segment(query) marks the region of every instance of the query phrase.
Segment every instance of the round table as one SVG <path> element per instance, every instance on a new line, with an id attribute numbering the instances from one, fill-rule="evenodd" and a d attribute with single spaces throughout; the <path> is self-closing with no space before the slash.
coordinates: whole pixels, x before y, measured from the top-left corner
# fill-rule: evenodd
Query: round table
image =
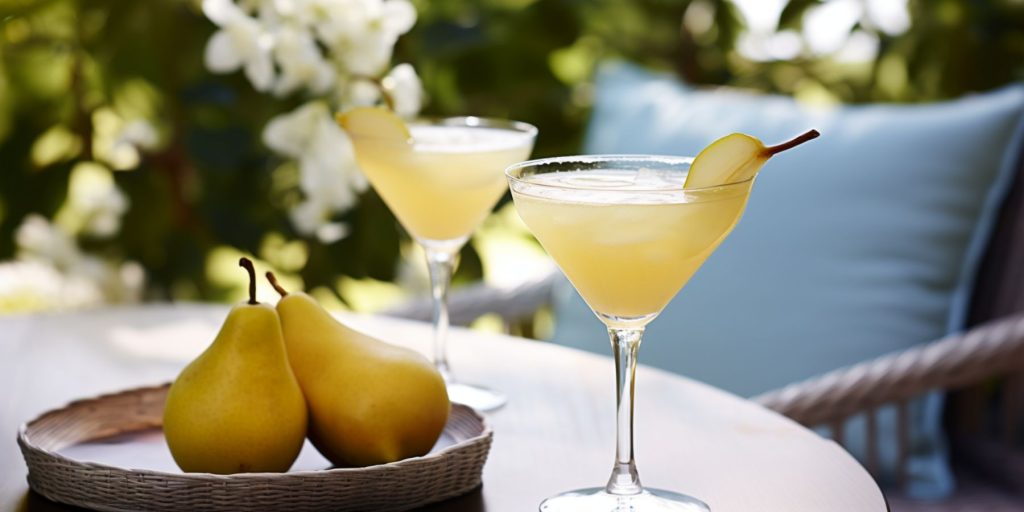
<path id="1" fill-rule="evenodd" d="M 683 492 L 705 500 L 715 512 L 880 512 L 888 509 L 884 497 L 870 475 L 839 446 L 789 420 L 748 401 L 677 375 L 640 365 L 637 376 L 636 453 L 643 484 Z M 496 435 L 480 489 L 456 499 L 428 506 L 423 510 L 504 512 L 534 510 L 542 499 L 565 490 L 605 485 L 614 457 L 614 373 L 611 359 L 547 343 L 453 328 L 450 340 L 450 360 L 457 375 L 464 381 L 483 384 L 508 392 L 508 406 L 487 415 Z M 221 306 L 188 304 L 111 308 L 78 312 L 0 317 L 0 509 L 7 510 L 69 510 L 28 492 L 25 467 L 14 439 L 18 425 L 44 411 L 77 398 L 172 380 L 179 370 L 211 342 L 228 308 Z M 428 353 L 430 334 L 429 325 L 390 318 L 344 315 L 346 322 L 377 337 Z"/>

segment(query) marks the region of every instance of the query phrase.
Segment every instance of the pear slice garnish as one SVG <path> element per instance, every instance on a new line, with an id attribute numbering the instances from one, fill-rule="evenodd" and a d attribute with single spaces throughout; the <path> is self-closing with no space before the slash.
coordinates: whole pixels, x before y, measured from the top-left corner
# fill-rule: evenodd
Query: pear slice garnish
<path id="1" fill-rule="evenodd" d="M 358 107 L 336 115 L 336 120 L 340 126 L 354 138 L 374 139 L 384 141 L 404 142 L 411 143 L 411 133 L 403 120 L 393 112 L 381 107 Z"/>
<path id="2" fill-rule="evenodd" d="M 693 161 L 683 188 L 699 188 L 717 186 L 743 181 L 752 178 L 771 157 L 778 153 L 792 148 L 818 137 L 821 133 L 812 129 L 788 141 L 772 146 L 766 146 L 757 138 L 741 133 L 734 133 L 720 138 L 703 149 Z"/>

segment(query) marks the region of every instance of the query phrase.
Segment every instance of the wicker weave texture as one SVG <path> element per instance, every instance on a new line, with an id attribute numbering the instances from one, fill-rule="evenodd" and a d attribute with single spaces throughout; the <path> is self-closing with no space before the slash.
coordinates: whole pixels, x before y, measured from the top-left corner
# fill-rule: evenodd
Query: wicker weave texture
<path id="1" fill-rule="evenodd" d="M 845 368 L 759 396 L 752 399 L 762 405 L 806 425 L 816 425 L 841 420 L 857 413 L 889 403 L 903 401 L 933 389 L 950 389 L 975 384 L 993 376 L 1024 370 L 1024 313 L 980 325 L 965 333 Z"/>
<path id="2" fill-rule="evenodd" d="M 75 444 L 160 426 L 168 385 L 142 388 L 71 403 L 63 408 L 46 413 L 19 429 L 18 441 L 29 470 L 28 480 L 32 489 L 53 501 L 104 511 L 212 511 L 216 510 L 363 511 L 401 511 L 464 494 L 479 485 L 493 435 L 483 418 L 468 408 L 454 404 L 445 432 L 455 439 L 455 444 L 435 453 L 394 463 L 363 468 L 344 468 L 315 471 L 226 475 L 180 474 L 119 468 L 69 459 L 57 451 Z"/>

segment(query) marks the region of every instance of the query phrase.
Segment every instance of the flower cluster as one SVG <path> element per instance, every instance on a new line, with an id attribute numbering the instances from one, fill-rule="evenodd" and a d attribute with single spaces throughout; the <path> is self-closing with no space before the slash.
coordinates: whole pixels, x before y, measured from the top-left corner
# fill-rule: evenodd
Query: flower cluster
<path id="1" fill-rule="evenodd" d="M 256 90 L 280 97 L 301 93 L 311 98 L 310 102 L 271 120 L 265 128 L 262 138 L 268 147 L 298 163 L 301 189 L 305 199 L 290 212 L 293 225 L 303 234 L 318 236 L 325 243 L 344 237 L 345 227 L 329 221 L 332 214 L 351 208 L 366 185 L 358 169 L 348 136 L 332 121 L 331 109 L 385 102 L 402 116 L 413 116 L 421 109 L 422 84 L 412 65 L 400 64 L 389 70 L 395 43 L 416 22 L 416 10 L 407 0 L 203 0 L 203 12 L 219 28 L 206 44 L 205 59 L 206 67 L 217 74 L 242 71 Z"/>
<path id="2" fill-rule="evenodd" d="M 128 199 L 114 183 L 110 170 L 97 162 L 81 162 L 73 168 L 69 183 L 68 196 L 52 223 L 39 214 L 28 215 L 16 231 L 15 242 L 18 250 L 16 260 L 0 264 L 0 312 L 71 308 L 109 303 L 137 301 L 141 294 L 145 276 L 142 266 L 135 262 L 118 262 L 85 252 L 79 247 L 78 238 L 106 239 L 114 235 L 120 230 L 121 219 L 128 207 Z"/>
<path id="3" fill-rule="evenodd" d="M 65 308 L 121 302 L 136 302 L 140 298 L 145 274 L 140 264 L 131 261 L 119 263 L 83 252 L 78 246 L 72 235 L 59 226 L 51 223 L 39 215 L 33 214 L 26 217 L 16 233 L 16 242 L 19 250 L 17 261 L 0 266 L 0 274 L 6 272 L 7 284 L 11 286 L 0 299 L 7 302 L 5 310 L 29 310 L 47 308 Z M 34 292 L 34 295 L 16 295 L 20 292 L 25 293 Z"/>

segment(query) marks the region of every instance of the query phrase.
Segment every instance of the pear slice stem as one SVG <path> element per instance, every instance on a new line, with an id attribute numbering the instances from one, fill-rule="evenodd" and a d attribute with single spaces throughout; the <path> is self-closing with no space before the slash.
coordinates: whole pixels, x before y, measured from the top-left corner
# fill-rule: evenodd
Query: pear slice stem
<path id="1" fill-rule="evenodd" d="M 239 261 L 239 265 L 247 270 L 249 275 L 249 298 L 248 305 L 256 305 L 260 303 L 256 299 L 256 283 L 255 270 L 252 261 L 245 257 L 242 257 Z"/>
<path id="2" fill-rule="evenodd" d="M 763 152 L 764 155 L 772 156 L 776 154 L 787 150 L 819 137 L 820 133 L 816 129 L 812 129 L 788 141 L 772 146 L 766 147 Z"/>
<path id="3" fill-rule="evenodd" d="M 279 293 L 282 298 L 288 295 L 287 290 L 282 287 L 279 283 L 275 275 L 271 271 L 267 271 L 265 275 L 268 280 L 273 288 Z"/>

